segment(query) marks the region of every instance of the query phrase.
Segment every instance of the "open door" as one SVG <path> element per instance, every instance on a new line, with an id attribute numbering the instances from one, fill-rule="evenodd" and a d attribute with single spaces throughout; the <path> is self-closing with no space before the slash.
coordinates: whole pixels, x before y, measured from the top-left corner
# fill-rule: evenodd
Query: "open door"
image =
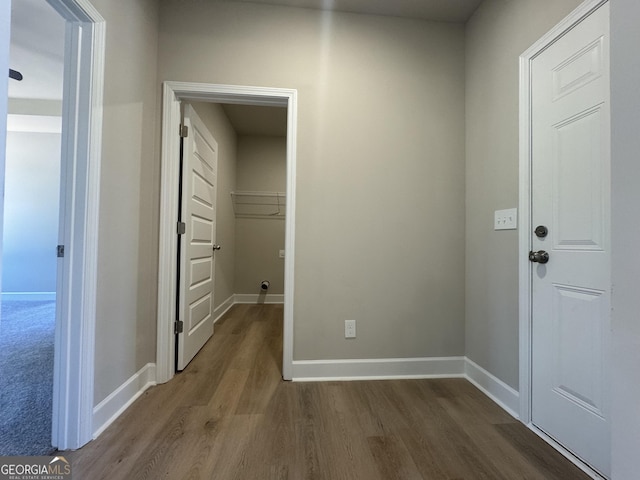
<path id="1" fill-rule="evenodd" d="M 185 105 L 182 133 L 181 190 L 179 230 L 180 237 L 179 248 L 180 275 L 178 285 L 178 312 L 179 317 L 176 330 L 177 334 L 177 370 L 182 371 L 213 334 L 214 323 L 213 314 L 213 302 L 215 262 L 214 252 L 221 247 L 214 243 L 216 227 L 215 217 L 216 213 L 217 167 L 218 149 L 217 142 L 196 113 L 192 106 Z"/>

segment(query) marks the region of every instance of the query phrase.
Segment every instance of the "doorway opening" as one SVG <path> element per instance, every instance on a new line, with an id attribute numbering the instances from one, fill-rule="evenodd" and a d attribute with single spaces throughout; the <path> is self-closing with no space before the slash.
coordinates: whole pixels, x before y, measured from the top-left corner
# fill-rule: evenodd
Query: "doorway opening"
<path id="1" fill-rule="evenodd" d="M 44 455 L 52 452 L 52 409 L 57 286 L 57 268 L 56 247 L 58 239 L 61 157 L 61 137 L 65 31 L 65 21 L 48 3 L 31 0 L 12 3 L 11 22 L 10 67 L 18 72 L 9 82 L 6 148 L 5 152 L 2 257 L 2 299 L 0 323 L 0 371 L 0 389 L 4 392 L 0 420 L 0 453 L 7 455 Z"/>
<path id="2" fill-rule="evenodd" d="M 214 325 L 235 304 L 284 303 L 284 265 L 285 251 L 287 108 L 283 107 L 195 102 L 183 102 L 183 126 L 181 140 L 181 184 L 179 208 L 182 233 L 178 235 L 179 288 L 177 294 L 177 318 L 180 323 L 176 336 L 176 370 L 181 372 L 214 333 Z"/>
<path id="3" fill-rule="evenodd" d="M 63 92 L 61 110 L 61 139 L 59 248 L 52 244 L 52 254 L 57 260 L 52 412 L 51 417 L 51 445 L 61 450 L 78 448 L 92 439 L 94 339 L 98 225 L 99 175 L 105 35 L 105 21 L 87 0 L 46 0 L 65 23 Z M 9 71 L 9 35 L 0 37 L 0 66 Z M 30 9 L 27 20 L 40 29 L 41 18 Z M 7 97 L 0 100 L 0 115 L 6 118 L 9 101 Z M 5 148 L 1 152 L 0 183 L 4 184 Z M 4 146 L 5 121 L 0 122 Z M 11 2 L 5 2 L 6 8 L 10 10 Z M 23 71 L 24 76 L 28 78 L 28 71 Z M 2 204 L 0 213 L 5 212 Z"/>
<path id="4" fill-rule="evenodd" d="M 161 209 L 158 301 L 157 380 L 160 384 L 171 379 L 175 372 L 174 368 L 176 315 L 178 302 L 175 293 L 178 287 L 178 269 L 176 260 L 178 251 L 178 236 L 175 229 L 178 224 L 180 138 L 176 133 L 180 131 L 182 102 L 214 103 L 237 105 L 286 107 L 286 203 L 282 209 L 287 211 L 285 217 L 284 248 L 285 252 L 283 288 L 284 292 L 283 349 L 282 375 L 284 379 L 292 379 L 293 315 L 293 297 L 295 202 L 295 173 L 297 94 L 295 90 L 283 89 L 174 82 L 166 82 L 164 86 L 163 99 Z M 220 308 L 229 308 L 236 301 L 235 296 L 221 304 Z"/>

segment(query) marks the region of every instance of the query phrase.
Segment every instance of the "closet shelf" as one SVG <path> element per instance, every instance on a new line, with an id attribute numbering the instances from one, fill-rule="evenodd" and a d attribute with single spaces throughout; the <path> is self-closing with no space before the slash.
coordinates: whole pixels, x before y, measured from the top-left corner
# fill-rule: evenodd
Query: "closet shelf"
<path id="1" fill-rule="evenodd" d="M 286 194 L 282 192 L 256 191 L 237 191 L 231 193 L 232 200 L 234 211 L 236 217 L 284 218 L 286 211 Z"/>

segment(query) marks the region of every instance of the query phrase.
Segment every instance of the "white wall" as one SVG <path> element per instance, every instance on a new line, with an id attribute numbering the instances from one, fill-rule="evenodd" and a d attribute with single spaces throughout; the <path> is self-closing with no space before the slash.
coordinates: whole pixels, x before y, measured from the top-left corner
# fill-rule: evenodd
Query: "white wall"
<path id="1" fill-rule="evenodd" d="M 5 167 L 4 226 L 2 257 L 2 292 L 55 292 L 57 267 L 56 248 L 58 241 L 58 229 L 60 182 L 60 133 L 54 133 L 9 131 L 7 135 L 7 153 Z"/>
<path id="2" fill-rule="evenodd" d="M 236 273 L 235 294 L 262 294 L 260 287 L 262 281 L 266 280 L 270 281 L 269 294 L 284 294 L 284 259 L 279 258 L 279 250 L 285 249 L 285 224 L 284 215 L 259 218 L 236 218 L 237 233 L 236 244 Z M 272 136 L 243 136 L 238 139 L 237 191 L 253 191 L 286 192 L 286 137 Z"/>
<path id="3" fill-rule="evenodd" d="M 640 256 L 637 249 L 640 244 L 640 218 L 637 213 L 640 202 L 640 88 L 640 56 L 637 49 L 640 44 L 640 30 L 637 23 L 640 18 L 640 3 L 636 0 L 612 0 L 611 5 L 611 70 L 612 92 L 612 202 L 613 206 L 612 227 L 612 277 L 613 281 L 612 310 L 613 343 L 612 470 L 614 479 L 636 479 L 640 470 L 640 355 Z"/>
<path id="4" fill-rule="evenodd" d="M 466 31 L 466 312 L 466 356 L 517 390 L 519 384 L 518 273 L 518 231 L 493 231 L 494 210 L 518 207 L 518 122 L 519 56 L 529 47 L 577 6 L 581 0 L 485 0 L 467 24 Z"/>
<path id="5" fill-rule="evenodd" d="M 159 81 L 167 80 L 295 88 L 299 93 L 294 331 L 294 359 L 421 357 L 461 355 L 464 351 L 464 137 L 464 27 L 460 25 L 342 13 L 331 14 L 305 9 L 265 6 L 248 3 L 163 0 L 161 6 Z M 353 342 L 344 340 L 344 319 L 358 320 L 358 338 Z"/>

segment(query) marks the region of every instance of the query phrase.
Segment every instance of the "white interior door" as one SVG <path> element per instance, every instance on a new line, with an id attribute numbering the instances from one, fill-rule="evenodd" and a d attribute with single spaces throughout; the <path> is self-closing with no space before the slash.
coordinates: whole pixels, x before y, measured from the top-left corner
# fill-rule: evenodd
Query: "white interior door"
<path id="1" fill-rule="evenodd" d="M 541 263 L 543 254 L 530 259 L 538 262 L 532 266 L 532 423 L 605 476 L 610 473 L 610 447 L 608 377 L 610 316 L 610 131 L 609 104 L 609 7 L 606 3 L 535 58 L 532 64 L 532 245 L 534 251 L 544 250 L 549 254 L 548 263 Z M 539 225 L 547 228 L 547 235 L 534 231 Z"/>
<path id="2" fill-rule="evenodd" d="M 177 369 L 182 371 L 213 334 L 214 323 L 213 314 L 214 265 L 215 213 L 215 206 L 217 183 L 217 143 L 193 108 L 187 104 L 184 111 L 184 124 L 187 128 L 187 136 L 183 140 L 181 220 L 185 225 L 185 233 L 181 235 L 180 258 L 179 308 L 182 331 L 178 335 Z"/>

